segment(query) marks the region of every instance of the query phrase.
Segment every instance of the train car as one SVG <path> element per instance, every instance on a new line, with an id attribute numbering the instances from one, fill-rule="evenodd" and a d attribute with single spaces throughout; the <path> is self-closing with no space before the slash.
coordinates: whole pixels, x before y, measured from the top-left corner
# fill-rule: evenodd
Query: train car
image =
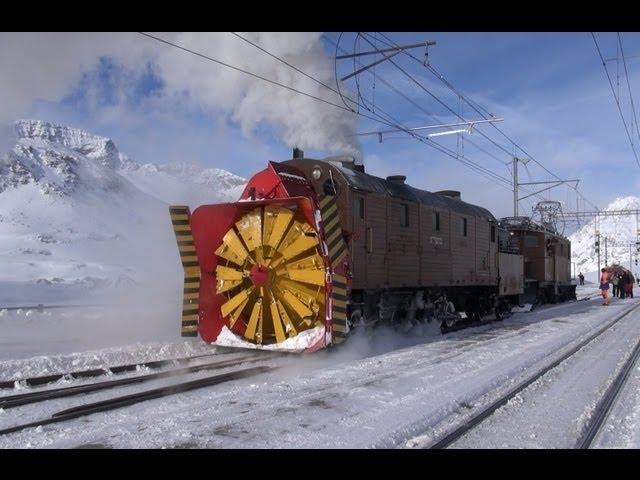
<path id="1" fill-rule="evenodd" d="M 571 242 L 552 228 L 533 221 L 528 217 L 509 217 L 502 220 L 523 256 L 524 262 L 525 292 L 521 300 L 531 303 L 556 303 L 576 298 L 576 286 L 571 280 Z"/>
<path id="2" fill-rule="evenodd" d="M 260 345 L 279 344 L 307 337 L 309 351 L 341 343 L 356 326 L 406 319 L 437 322 L 445 331 L 458 324 L 498 318 L 514 304 L 520 302 L 525 291 L 525 277 L 531 269 L 529 244 L 519 243 L 520 235 L 512 226 L 499 221 L 486 209 L 463 201 L 459 191 L 430 192 L 411 187 L 400 174 L 383 179 L 366 173 L 351 157 L 331 157 L 320 160 L 304 158 L 302 151 L 295 151 L 292 159 L 282 162 L 269 162 L 266 169 L 252 176 L 238 202 L 199 206 L 192 214 L 187 206 L 171 206 L 170 211 L 185 273 L 182 325 L 183 336 L 199 336 L 211 343 L 226 329 L 250 343 Z M 558 267 L 547 283 L 563 278 Z M 535 286 L 547 287 L 543 281 Z"/>
<path id="3" fill-rule="evenodd" d="M 411 187 L 404 176 L 396 175 L 384 179 L 367 174 L 362 165 L 356 165 L 352 157 L 335 157 L 321 160 L 298 158 L 283 163 L 296 167 L 310 180 L 316 193 L 335 196 L 342 228 L 348 240 L 351 287 L 349 299 L 349 320 L 351 325 L 402 319 L 410 315 L 440 321 L 445 329 L 461 321 L 472 319 L 478 320 L 488 314 L 500 313 L 498 283 L 504 278 L 502 289 L 507 296 L 521 294 L 521 283 L 517 279 L 518 253 L 511 251 L 500 251 L 497 240 L 498 221 L 487 209 L 462 201 L 460 192 L 447 190 L 433 193 Z"/>

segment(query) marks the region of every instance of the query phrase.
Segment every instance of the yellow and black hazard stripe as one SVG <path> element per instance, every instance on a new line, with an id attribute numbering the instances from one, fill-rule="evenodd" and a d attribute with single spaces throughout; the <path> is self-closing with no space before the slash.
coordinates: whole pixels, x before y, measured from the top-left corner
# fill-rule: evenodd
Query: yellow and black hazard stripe
<path id="1" fill-rule="evenodd" d="M 198 327 L 199 295 L 201 274 L 193 238 L 190 225 L 190 209 L 186 206 L 170 206 L 169 209 L 174 231 L 176 238 L 184 271 L 184 283 L 181 337 L 197 337 Z"/>
<path id="2" fill-rule="evenodd" d="M 346 278 L 342 276 L 334 274 L 332 277 L 332 294 L 331 292 L 332 301 L 333 343 L 338 344 L 342 343 L 348 335 L 347 314 L 347 305 L 348 301 L 347 296 L 347 285 Z"/>
<path id="3" fill-rule="evenodd" d="M 348 251 L 347 246 L 342 234 L 342 230 L 340 222 L 339 212 L 336 201 L 335 196 L 329 195 L 325 195 L 319 201 L 322 221 L 324 226 L 325 240 L 327 245 L 332 267 L 335 268 L 346 256 Z"/>

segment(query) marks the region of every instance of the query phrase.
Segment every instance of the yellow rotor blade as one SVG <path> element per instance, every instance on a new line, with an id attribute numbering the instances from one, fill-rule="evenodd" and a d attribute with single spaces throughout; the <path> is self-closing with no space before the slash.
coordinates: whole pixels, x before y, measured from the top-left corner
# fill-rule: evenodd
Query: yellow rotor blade
<path id="1" fill-rule="evenodd" d="M 233 328 L 235 324 L 240 317 L 242 313 L 242 312 L 249 301 L 249 300 L 248 296 L 229 316 L 230 321 L 229 324 L 229 328 Z"/>
<path id="2" fill-rule="evenodd" d="M 244 215 L 235 225 L 249 251 L 251 252 L 262 245 L 262 208 L 259 207 Z"/>
<path id="3" fill-rule="evenodd" d="M 324 262 L 321 256 L 316 252 L 311 255 L 297 260 L 286 261 L 280 264 L 276 270 L 279 273 L 284 270 L 303 269 L 313 270 L 314 269 L 324 269 Z"/>
<path id="4" fill-rule="evenodd" d="M 282 297 L 287 304 L 303 319 L 306 317 L 310 317 L 314 315 L 314 312 L 306 305 L 296 296 L 288 289 L 282 289 Z"/>
<path id="5" fill-rule="evenodd" d="M 236 294 L 230 299 L 221 306 L 221 312 L 223 317 L 228 317 L 230 313 L 242 304 L 249 296 L 254 287 L 252 285 L 247 288 L 242 290 Z"/>
<path id="6" fill-rule="evenodd" d="M 245 247 L 233 228 L 232 228 L 224 235 L 222 244 L 215 252 L 215 254 L 232 262 L 238 265 L 243 265 L 247 258 L 252 264 L 253 261 Z"/>
<path id="7" fill-rule="evenodd" d="M 296 336 L 298 333 L 285 309 L 280 300 L 276 300 L 278 311 L 283 322 L 285 326 L 285 333 L 290 337 Z"/>
<path id="8" fill-rule="evenodd" d="M 291 290 L 300 299 L 311 308 L 312 305 L 320 303 L 324 303 L 324 288 L 311 287 L 297 281 L 280 276 L 277 280 L 277 285 L 280 290 Z"/>
<path id="9" fill-rule="evenodd" d="M 290 210 L 282 207 L 267 205 L 264 210 L 264 218 L 263 245 L 276 249 L 287 230 L 295 213 Z"/>
<path id="10" fill-rule="evenodd" d="M 286 338 L 285 333 L 283 329 L 283 322 L 281 318 L 275 298 L 271 292 L 269 295 L 271 317 L 273 324 L 277 343 L 285 342 Z"/>
<path id="11" fill-rule="evenodd" d="M 216 293 L 223 293 L 228 291 L 242 284 L 242 280 L 225 280 L 217 277 L 216 284 Z"/>
<path id="12" fill-rule="evenodd" d="M 234 268 L 229 267 L 221 265 L 216 266 L 216 278 L 226 280 L 242 280 L 244 277 L 243 272 Z"/>
<path id="13" fill-rule="evenodd" d="M 231 290 L 241 284 L 244 278 L 243 272 L 226 266 L 218 265 L 216 268 L 216 292 L 221 293 Z"/>
<path id="14" fill-rule="evenodd" d="M 254 303 L 253 307 L 247 327 L 244 333 L 244 337 L 251 340 L 256 340 L 256 330 L 258 326 L 258 321 L 262 316 L 262 300 L 259 296 Z"/>
<path id="15" fill-rule="evenodd" d="M 273 290 L 279 304 L 282 308 L 280 312 L 284 319 L 290 320 L 290 327 L 296 334 L 311 327 L 311 321 L 305 318 L 304 317 L 305 310 L 301 309 L 299 313 L 289 302 L 285 297 L 285 290 L 276 285 L 275 284 Z M 294 298 L 292 302 L 297 305 L 298 300 Z"/>
<path id="16" fill-rule="evenodd" d="M 283 262 L 296 256 L 305 251 L 318 245 L 319 242 L 315 233 L 309 225 L 294 221 L 294 223 L 278 248 L 278 252 L 283 256 L 269 266 L 275 268 Z"/>
<path id="17" fill-rule="evenodd" d="M 305 270 L 301 269 L 295 270 L 291 270 L 287 269 L 286 274 L 290 279 L 302 282 L 319 286 L 325 286 L 325 274 L 324 270 Z"/>

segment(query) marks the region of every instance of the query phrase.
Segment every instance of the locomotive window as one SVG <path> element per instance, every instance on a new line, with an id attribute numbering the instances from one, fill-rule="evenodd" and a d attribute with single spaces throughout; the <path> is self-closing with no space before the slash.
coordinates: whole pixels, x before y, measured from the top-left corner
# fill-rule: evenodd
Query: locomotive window
<path id="1" fill-rule="evenodd" d="M 400 204 L 400 225 L 403 227 L 408 227 L 409 225 L 409 206 L 406 204 Z"/>
<path id="2" fill-rule="evenodd" d="M 539 246 L 539 244 L 538 237 L 533 235 L 526 235 L 524 241 L 526 249 L 527 248 L 534 248 Z"/>
<path id="3" fill-rule="evenodd" d="M 354 202 L 354 217 L 357 218 L 364 220 L 365 216 L 365 201 L 364 197 L 355 197 Z"/>
<path id="4" fill-rule="evenodd" d="M 338 187 L 337 183 L 330 178 L 323 183 L 323 193 L 326 195 L 331 195 L 333 196 L 338 195 Z"/>
<path id="5" fill-rule="evenodd" d="M 465 238 L 467 235 L 467 219 L 463 217 L 462 220 L 462 234 Z"/>
<path id="6" fill-rule="evenodd" d="M 496 239 L 496 228 L 493 224 L 491 227 L 491 243 L 495 243 Z"/>
<path id="7" fill-rule="evenodd" d="M 432 227 L 434 231 L 439 231 L 440 229 L 440 216 L 439 212 L 433 212 L 433 216 Z"/>

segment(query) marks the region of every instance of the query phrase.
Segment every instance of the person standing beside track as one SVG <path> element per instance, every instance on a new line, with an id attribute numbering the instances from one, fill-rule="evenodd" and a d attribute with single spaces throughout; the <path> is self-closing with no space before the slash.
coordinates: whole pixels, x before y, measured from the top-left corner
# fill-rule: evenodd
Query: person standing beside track
<path id="1" fill-rule="evenodd" d="M 619 285 L 619 298 L 623 299 L 626 298 L 626 293 L 627 289 L 626 286 L 629 281 L 629 276 L 627 272 L 623 271 L 620 278 Z"/>
<path id="2" fill-rule="evenodd" d="M 633 287 L 635 282 L 634 281 L 633 274 L 631 273 L 627 273 L 627 282 L 625 285 L 625 294 L 626 298 L 633 298 Z"/>
<path id="3" fill-rule="evenodd" d="M 611 282 L 613 286 L 612 291 L 612 296 L 617 297 L 619 293 L 618 290 L 619 290 L 620 278 L 618 274 L 614 272 L 613 276 L 612 274 Z"/>
<path id="4" fill-rule="evenodd" d="M 602 306 L 606 306 L 610 304 L 610 298 L 608 297 L 609 283 L 611 279 L 611 273 L 607 272 L 604 267 L 601 270 L 600 284 L 600 288 L 603 299 Z"/>

